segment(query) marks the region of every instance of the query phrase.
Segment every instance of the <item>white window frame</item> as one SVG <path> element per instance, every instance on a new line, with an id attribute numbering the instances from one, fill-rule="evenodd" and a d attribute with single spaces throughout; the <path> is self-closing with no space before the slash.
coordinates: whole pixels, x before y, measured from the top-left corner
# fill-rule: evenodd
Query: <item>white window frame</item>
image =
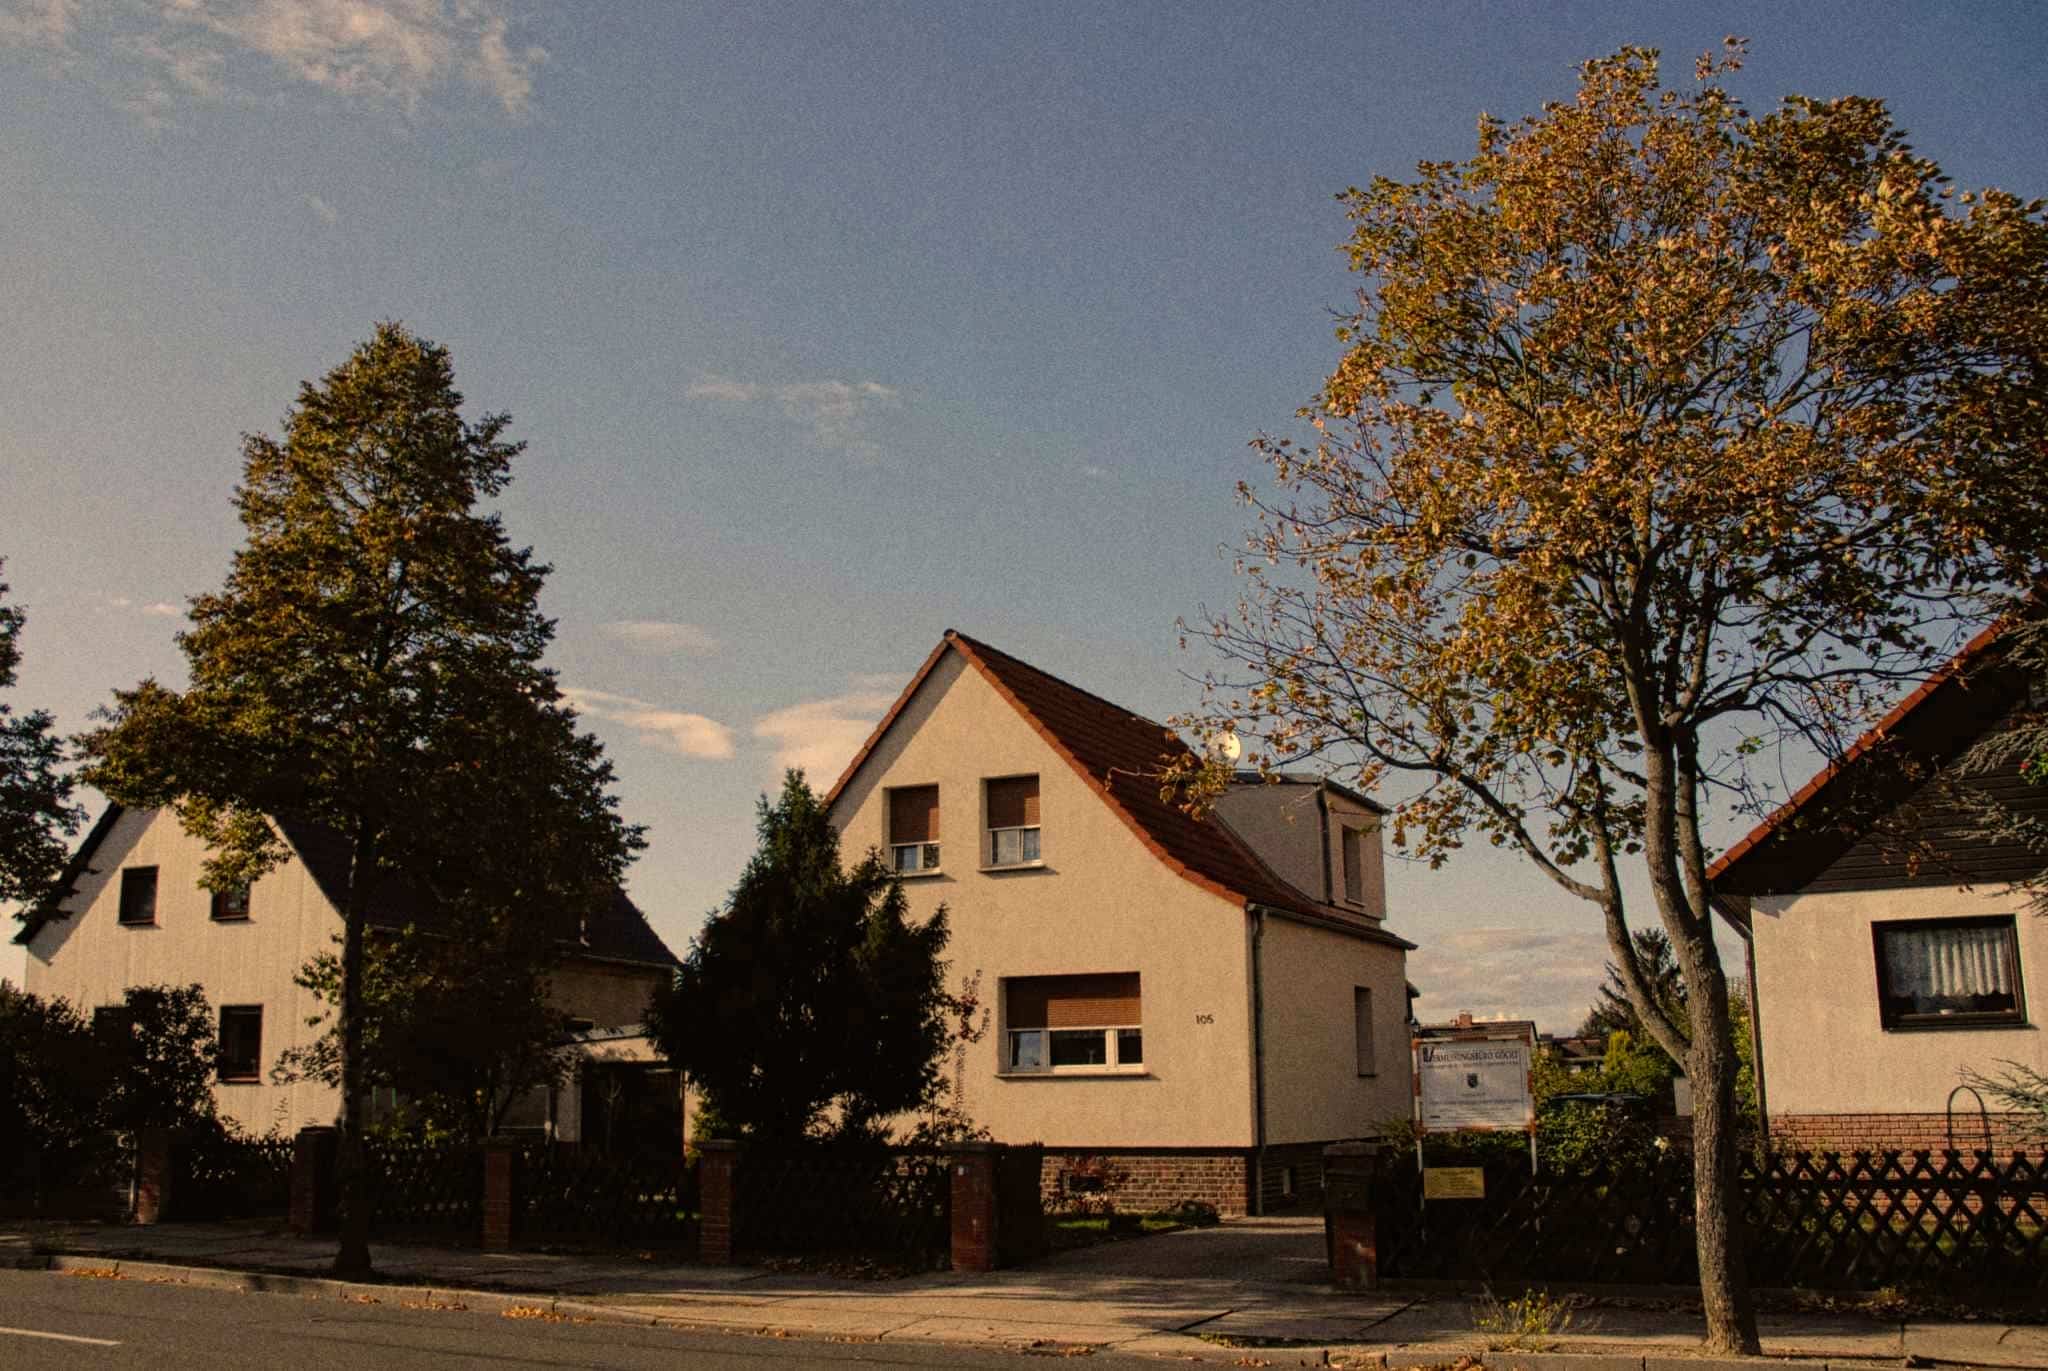
<path id="1" fill-rule="evenodd" d="M 1006 1036 L 1003 1073 L 1019 1075 L 1131 1075 L 1144 1073 L 1147 1067 L 1142 1055 L 1143 1024 L 1119 1024 L 1113 1025 L 1060 1027 L 1010 1028 Z M 1049 1060 L 1050 1036 L 1054 1033 L 1099 1033 L 1105 1037 L 1105 1062 L 1053 1066 Z M 1016 1065 L 1018 1040 L 1027 1033 L 1043 1036 L 1040 1053 L 1045 1065 Z M 1124 1030 L 1141 1034 L 1140 1060 L 1126 1063 L 1121 1060 L 1119 1036 Z"/>
<path id="2" fill-rule="evenodd" d="M 891 844 L 889 848 L 891 869 L 900 876 L 918 876 L 936 874 L 941 870 L 941 844 L 936 842 L 920 843 Z M 905 865 L 906 854 L 915 859 L 911 865 Z"/>
<path id="3" fill-rule="evenodd" d="M 1042 865 L 1041 825 L 1029 825 L 1003 828 L 986 829 L 989 841 L 986 863 L 991 870 Z M 1018 850 L 1022 855 L 1028 843 L 1030 853 L 1011 861 L 1001 860 L 998 854 L 1000 837 L 1007 834 L 1019 834 Z"/>

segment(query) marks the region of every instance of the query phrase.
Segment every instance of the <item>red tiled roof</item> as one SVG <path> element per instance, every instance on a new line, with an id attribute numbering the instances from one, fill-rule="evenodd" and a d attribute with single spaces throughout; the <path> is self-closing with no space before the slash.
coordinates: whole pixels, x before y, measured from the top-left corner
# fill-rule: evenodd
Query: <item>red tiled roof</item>
<path id="1" fill-rule="evenodd" d="M 1718 857 L 1708 868 L 1709 880 L 1717 880 L 1784 828 L 1855 762 L 1890 736 L 1912 713 L 1939 689 L 1985 653 L 2007 626 L 2001 621 L 1985 628 L 1946 663 L 1900 700 L 1881 720 L 1863 733 L 1839 760 L 1827 765 L 1743 838 Z"/>
<path id="2" fill-rule="evenodd" d="M 1222 823 L 1196 818 L 1160 797 L 1160 772 L 1190 750 L 1173 731 L 955 630 L 948 631 L 826 797 L 833 804 L 946 651 L 956 651 L 1002 696 L 1067 764 L 1104 798 L 1106 804 L 1155 856 L 1190 882 L 1223 897 L 1325 918 L 1335 913 L 1282 881 Z"/>

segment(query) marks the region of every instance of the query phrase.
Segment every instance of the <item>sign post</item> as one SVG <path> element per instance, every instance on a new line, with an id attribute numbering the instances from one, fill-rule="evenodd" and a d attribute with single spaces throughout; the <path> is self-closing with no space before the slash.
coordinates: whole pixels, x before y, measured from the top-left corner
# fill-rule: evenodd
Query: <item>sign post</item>
<path id="1" fill-rule="evenodd" d="M 1424 1198 L 1479 1197 L 1484 1183 L 1464 1174 L 1431 1178 L 1423 1162 L 1423 1139 L 1428 1133 L 1523 1130 L 1528 1138 L 1533 1173 L 1537 1166 L 1536 1131 L 1532 1070 L 1535 1043 L 1533 1023 L 1465 1026 L 1412 1040 L 1418 1169 L 1424 1172 Z"/>

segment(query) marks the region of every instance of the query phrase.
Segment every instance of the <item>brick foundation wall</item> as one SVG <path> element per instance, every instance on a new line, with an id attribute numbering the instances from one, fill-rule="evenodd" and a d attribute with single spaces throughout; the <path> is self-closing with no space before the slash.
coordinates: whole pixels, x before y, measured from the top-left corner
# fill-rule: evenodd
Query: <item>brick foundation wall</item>
<path id="1" fill-rule="evenodd" d="M 1770 1118 L 1771 1137 L 1778 1147 L 1814 1151 L 1942 1150 L 1948 1146 L 1951 1135 L 1950 1117 L 1942 1113 L 1858 1113 L 1814 1115 L 1781 1115 Z M 1992 1113 L 1989 1117 L 1992 1152 L 2003 1155 L 2028 1146 L 2032 1132 L 2024 1115 Z M 1985 1148 L 1985 1118 L 1972 1111 L 1953 1115 L 1953 1146 L 1966 1153 Z"/>
<path id="2" fill-rule="evenodd" d="M 1055 1204 L 1059 1182 L 1063 1174 L 1093 1170 L 1106 1173 L 1104 1192 L 1119 1212 L 1142 1213 L 1170 1208 L 1191 1198 L 1214 1206 L 1222 1216 L 1244 1216 L 1249 1195 L 1249 1156 L 1244 1150 L 1164 1152 L 1110 1149 L 1047 1149 L 1041 1167 L 1041 1193 L 1049 1209 Z"/>

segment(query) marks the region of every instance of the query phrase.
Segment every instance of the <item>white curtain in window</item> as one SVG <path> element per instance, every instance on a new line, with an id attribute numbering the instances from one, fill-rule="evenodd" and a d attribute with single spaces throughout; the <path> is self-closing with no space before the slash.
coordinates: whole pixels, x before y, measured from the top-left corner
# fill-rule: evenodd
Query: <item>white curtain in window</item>
<path id="1" fill-rule="evenodd" d="M 1886 941 L 1888 977 L 1893 994 L 1929 998 L 2012 994 L 2005 948 L 2010 931 L 2002 927 L 1925 928 L 1887 935 Z"/>

